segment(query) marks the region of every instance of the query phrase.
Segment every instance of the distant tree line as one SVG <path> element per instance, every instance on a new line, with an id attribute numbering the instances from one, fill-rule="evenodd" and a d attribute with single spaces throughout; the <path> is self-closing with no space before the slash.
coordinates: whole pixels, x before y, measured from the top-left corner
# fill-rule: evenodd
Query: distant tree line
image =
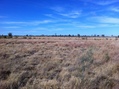
<path id="1" fill-rule="evenodd" d="M 13 37 L 12 33 L 8 33 L 8 35 L 0 35 L 0 38 L 12 38 Z"/>
<path id="2" fill-rule="evenodd" d="M 60 35 L 62 34 L 58 35 L 57 34 L 51 35 L 43 35 L 45 34 L 39 35 L 13 35 L 12 33 L 8 33 L 8 35 L 0 35 L 0 38 L 13 38 L 14 37 L 15 38 L 22 37 L 26 39 L 28 37 L 85 37 L 85 39 L 88 37 L 106 37 L 108 36 L 103 35 L 105 34 L 99 35 L 95 35 L 97 34 L 91 35 L 79 35 L 81 34 L 73 35 L 70 34 L 66 35 Z M 113 35 L 109 36 L 110 37 L 114 37 L 119 38 L 119 34 L 118 36 L 114 36 Z"/>

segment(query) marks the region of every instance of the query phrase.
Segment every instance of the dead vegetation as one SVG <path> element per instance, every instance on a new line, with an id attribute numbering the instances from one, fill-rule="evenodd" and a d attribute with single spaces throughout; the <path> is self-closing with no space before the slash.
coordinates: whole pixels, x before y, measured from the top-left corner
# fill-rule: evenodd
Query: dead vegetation
<path id="1" fill-rule="evenodd" d="M 91 39 L 83 40 L 80 38 L 72 37 L 48 37 L 40 37 L 42 38 L 32 39 L 0 39 L 0 89 L 118 89 L 119 87 L 119 49 L 119 41 L 114 39 L 110 40 L 103 39 L 101 40 L 93 40 Z"/>

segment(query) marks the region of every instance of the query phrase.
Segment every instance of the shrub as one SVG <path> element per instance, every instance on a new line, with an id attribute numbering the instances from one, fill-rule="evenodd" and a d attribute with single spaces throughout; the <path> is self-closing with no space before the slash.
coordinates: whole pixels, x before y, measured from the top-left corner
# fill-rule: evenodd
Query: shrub
<path id="1" fill-rule="evenodd" d="M 27 39 L 27 37 L 25 36 L 23 36 L 23 39 Z"/>
<path id="2" fill-rule="evenodd" d="M 108 62 L 110 59 L 110 57 L 108 53 L 106 53 L 105 56 L 105 62 Z"/>

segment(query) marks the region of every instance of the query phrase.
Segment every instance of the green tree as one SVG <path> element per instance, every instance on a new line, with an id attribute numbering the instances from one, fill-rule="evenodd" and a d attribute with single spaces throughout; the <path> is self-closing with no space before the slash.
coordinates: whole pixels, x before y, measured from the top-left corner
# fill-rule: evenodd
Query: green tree
<path id="1" fill-rule="evenodd" d="M 12 33 L 8 33 L 8 38 L 12 38 L 13 37 Z"/>
<path id="2" fill-rule="evenodd" d="M 102 33 L 102 37 L 105 37 L 104 33 L 103 35 Z"/>
<path id="3" fill-rule="evenodd" d="M 80 37 L 80 34 L 77 34 L 78 37 Z"/>

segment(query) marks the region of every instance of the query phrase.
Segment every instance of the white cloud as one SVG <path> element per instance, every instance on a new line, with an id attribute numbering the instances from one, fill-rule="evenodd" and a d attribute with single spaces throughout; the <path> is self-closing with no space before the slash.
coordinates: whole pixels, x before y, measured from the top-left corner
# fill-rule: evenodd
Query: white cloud
<path id="1" fill-rule="evenodd" d="M 119 2 L 119 0 L 89 0 L 87 1 L 98 5 L 106 6 L 104 5 L 109 5 L 114 3 Z"/>
<path id="2" fill-rule="evenodd" d="M 112 7 L 108 9 L 110 9 L 110 10 L 115 12 L 119 12 L 119 8 L 115 7 Z"/>
<path id="3" fill-rule="evenodd" d="M 16 21 L 12 21 L 0 22 L 0 24 L 6 24 L 19 25 L 23 25 L 24 26 L 29 25 L 36 26 L 41 24 L 45 24 L 55 22 L 52 20 L 44 20 L 42 21 L 34 21 L 24 22 Z"/>
<path id="4" fill-rule="evenodd" d="M 81 25 L 77 26 L 79 25 L 76 26 L 83 29 L 87 29 L 100 28 L 108 28 L 106 27 L 110 28 L 108 27 L 112 28 L 115 27 L 119 27 L 119 24 L 113 24 L 101 23 L 96 23 L 92 25 L 85 25 L 87 24 Z"/>
<path id="5" fill-rule="evenodd" d="M 119 18 L 109 17 L 104 16 L 100 16 L 98 17 L 93 17 L 96 21 L 102 23 L 115 24 L 119 24 Z"/>
<path id="6" fill-rule="evenodd" d="M 81 12 L 82 11 L 70 11 L 72 12 L 64 13 L 59 13 L 60 15 L 70 18 L 78 18 L 80 16 Z"/>
<path id="7" fill-rule="evenodd" d="M 94 28 L 106 28 L 104 27 L 112 28 L 117 27 L 115 28 L 119 27 L 119 18 L 110 17 L 106 16 L 95 16 L 97 17 L 93 17 L 87 20 L 90 20 L 93 24 L 92 25 L 96 27 Z"/>
<path id="8" fill-rule="evenodd" d="M 50 10 L 53 10 L 57 12 L 62 12 L 66 9 L 63 7 L 59 6 L 55 6 L 50 8 L 52 9 Z"/>
<path id="9" fill-rule="evenodd" d="M 54 13 L 65 17 L 72 18 L 78 18 L 81 14 L 81 10 L 73 9 L 74 8 L 69 9 L 68 7 L 59 6 L 53 7 L 50 9 L 56 12 Z M 46 15 L 48 16 L 51 17 L 54 17 L 50 14 Z"/>
<path id="10" fill-rule="evenodd" d="M 17 26 L 7 26 L 2 28 L 9 28 L 7 29 L 14 28 L 21 28 Z"/>
<path id="11" fill-rule="evenodd" d="M 87 28 L 85 29 L 90 28 L 95 28 L 97 26 L 87 25 L 80 25 L 76 27 L 83 28 Z"/>
<path id="12" fill-rule="evenodd" d="M 56 18 L 52 15 L 54 14 L 43 14 L 46 16 L 52 18 Z"/>
<path id="13" fill-rule="evenodd" d="M 115 3 L 117 1 L 100 1 L 102 2 L 98 2 L 97 4 L 102 5 L 109 5 Z"/>

